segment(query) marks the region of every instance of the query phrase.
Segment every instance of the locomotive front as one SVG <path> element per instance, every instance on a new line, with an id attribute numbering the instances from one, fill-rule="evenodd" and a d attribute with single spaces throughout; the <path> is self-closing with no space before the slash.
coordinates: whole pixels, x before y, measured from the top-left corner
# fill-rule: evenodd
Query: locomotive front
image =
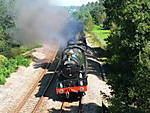
<path id="1" fill-rule="evenodd" d="M 56 94 L 61 95 L 66 95 L 68 98 L 70 93 L 76 93 L 80 95 L 83 95 L 87 90 L 87 84 L 86 67 L 86 58 L 85 54 L 84 49 L 79 46 L 75 44 L 74 45 L 68 46 L 63 52 L 61 60 L 61 65 L 59 67 L 58 78 L 57 83 Z"/>

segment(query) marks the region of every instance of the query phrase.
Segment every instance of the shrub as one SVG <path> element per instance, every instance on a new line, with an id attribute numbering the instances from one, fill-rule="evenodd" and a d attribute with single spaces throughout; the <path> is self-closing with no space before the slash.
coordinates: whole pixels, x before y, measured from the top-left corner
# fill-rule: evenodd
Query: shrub
<path id="1" fill-rule="evenodd" d="M 29 66 L 29 61 L 23 57 L 22 56 L 18 56 L 14 59 L 17 61 L 17 65 Z"/>
<path id="2" fill-rule="evenodd" d="M 6 81 L 6 80 L 4 76 L 0 74 L 0 85 L 4 84 Z"/>
<path id="3" fill-rule="evenodd" d="M 2 55 L 0 55 L 0 66 L 1 68 L 2 62 L 3 60 L 7 58 L 6 57 Z"/>
<path id="4" fill-rule="evenodd" d="M 28 48 L 26 46 L 22 46 L 20 47 L 12 48 L 11 51 L 11 57 L 15 57 L 24 53 L 28 51 Z"/>
<path id="5" fill-rule="evenodd" d="M 21 56 L 18 56 L 14 58 L 8 59 L 5 57 L 1 55 L 0 54 L 0 59 L 1 63 L 0 68 L 0 84 L 4 84 L 6 82 L 5 78 L 8 78 L 12 72 L 15 72 L 18 68 L 19 65 L 25 66 L 29 66 L 29 61 Z"/>

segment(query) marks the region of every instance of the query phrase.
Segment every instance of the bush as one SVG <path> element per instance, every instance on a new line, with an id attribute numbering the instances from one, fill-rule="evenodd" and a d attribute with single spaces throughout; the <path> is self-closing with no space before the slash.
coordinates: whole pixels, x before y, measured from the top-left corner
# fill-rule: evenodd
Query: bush
<path id="1" fill-rule="evenodd" d="M 29 50 L 26 46 L 22 46 L 20 47 L 12 48 L 11 51 L 11 57 L 15 57 L 24 53 L 28 51 Z"/>
<path id="2" fill-rule="evenodd" d="M 29 66 L 29 61 L 23 57 L 22 56 L 18 56 L 14 59 L 17 61 L 17 65 L 28 66 Z"/>
<path id="3" fill-rule="evenodd" d="M 0 75 L 0 85 L 1 85 L 5 84 L 6 80 L 4 76 L 2 75 Z"/>
<path id="4" fill-rule="evenodd" d="M 18 68 L 19 65 L 25 66 L 29 66 L 29 61 L 21 56 L 18 56 L 14 58 L 8 59 L 5 57 L 1 55 L 0 56 L 0 63 L 1 61 L 0 68 L 0 84 L 3 84 L 7 81 L 4 79 L 9 77 L 11 73 L 15 72 Z"/>
<path id="5" fill-rule="evenodd" d="M 0 66 L 1 68 L 2 62 L 3 60 L 7 58 L 6 57 L 2 55 L 0 55 Z"/>

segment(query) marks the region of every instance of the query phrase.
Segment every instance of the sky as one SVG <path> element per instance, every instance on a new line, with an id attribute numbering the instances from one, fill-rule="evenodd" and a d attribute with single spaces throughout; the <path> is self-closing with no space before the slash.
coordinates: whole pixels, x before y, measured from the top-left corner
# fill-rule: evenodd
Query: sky
<path id="1" fill-rule="evenodd" d="M 56 4 L 58 5 L 65 6 L 80 6 L 84 4 L 87 4 L 89 2 L 94 2 L 98 0 L 56 0 Z"/>

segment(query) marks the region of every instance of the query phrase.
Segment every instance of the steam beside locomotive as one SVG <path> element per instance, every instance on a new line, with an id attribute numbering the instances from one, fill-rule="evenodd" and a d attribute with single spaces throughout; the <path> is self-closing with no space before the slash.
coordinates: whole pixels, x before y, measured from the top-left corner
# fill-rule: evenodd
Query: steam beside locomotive
<path id="1" fill-rule="evenodd" d="M 58 76 L 57 79 L 56 94 L 59 96 L 64 96 L 68 98 L 73 93 L 74 93 L 80 96 L 84 95 L 87 90 L 87 62 L 85 54 L 86 48 L 85 43 L 82 41 L 70 41 L 65 49 L 63 50 L 62 55 L 60 60 L 60 64 L 58 69 L 57 76 Z"/>

